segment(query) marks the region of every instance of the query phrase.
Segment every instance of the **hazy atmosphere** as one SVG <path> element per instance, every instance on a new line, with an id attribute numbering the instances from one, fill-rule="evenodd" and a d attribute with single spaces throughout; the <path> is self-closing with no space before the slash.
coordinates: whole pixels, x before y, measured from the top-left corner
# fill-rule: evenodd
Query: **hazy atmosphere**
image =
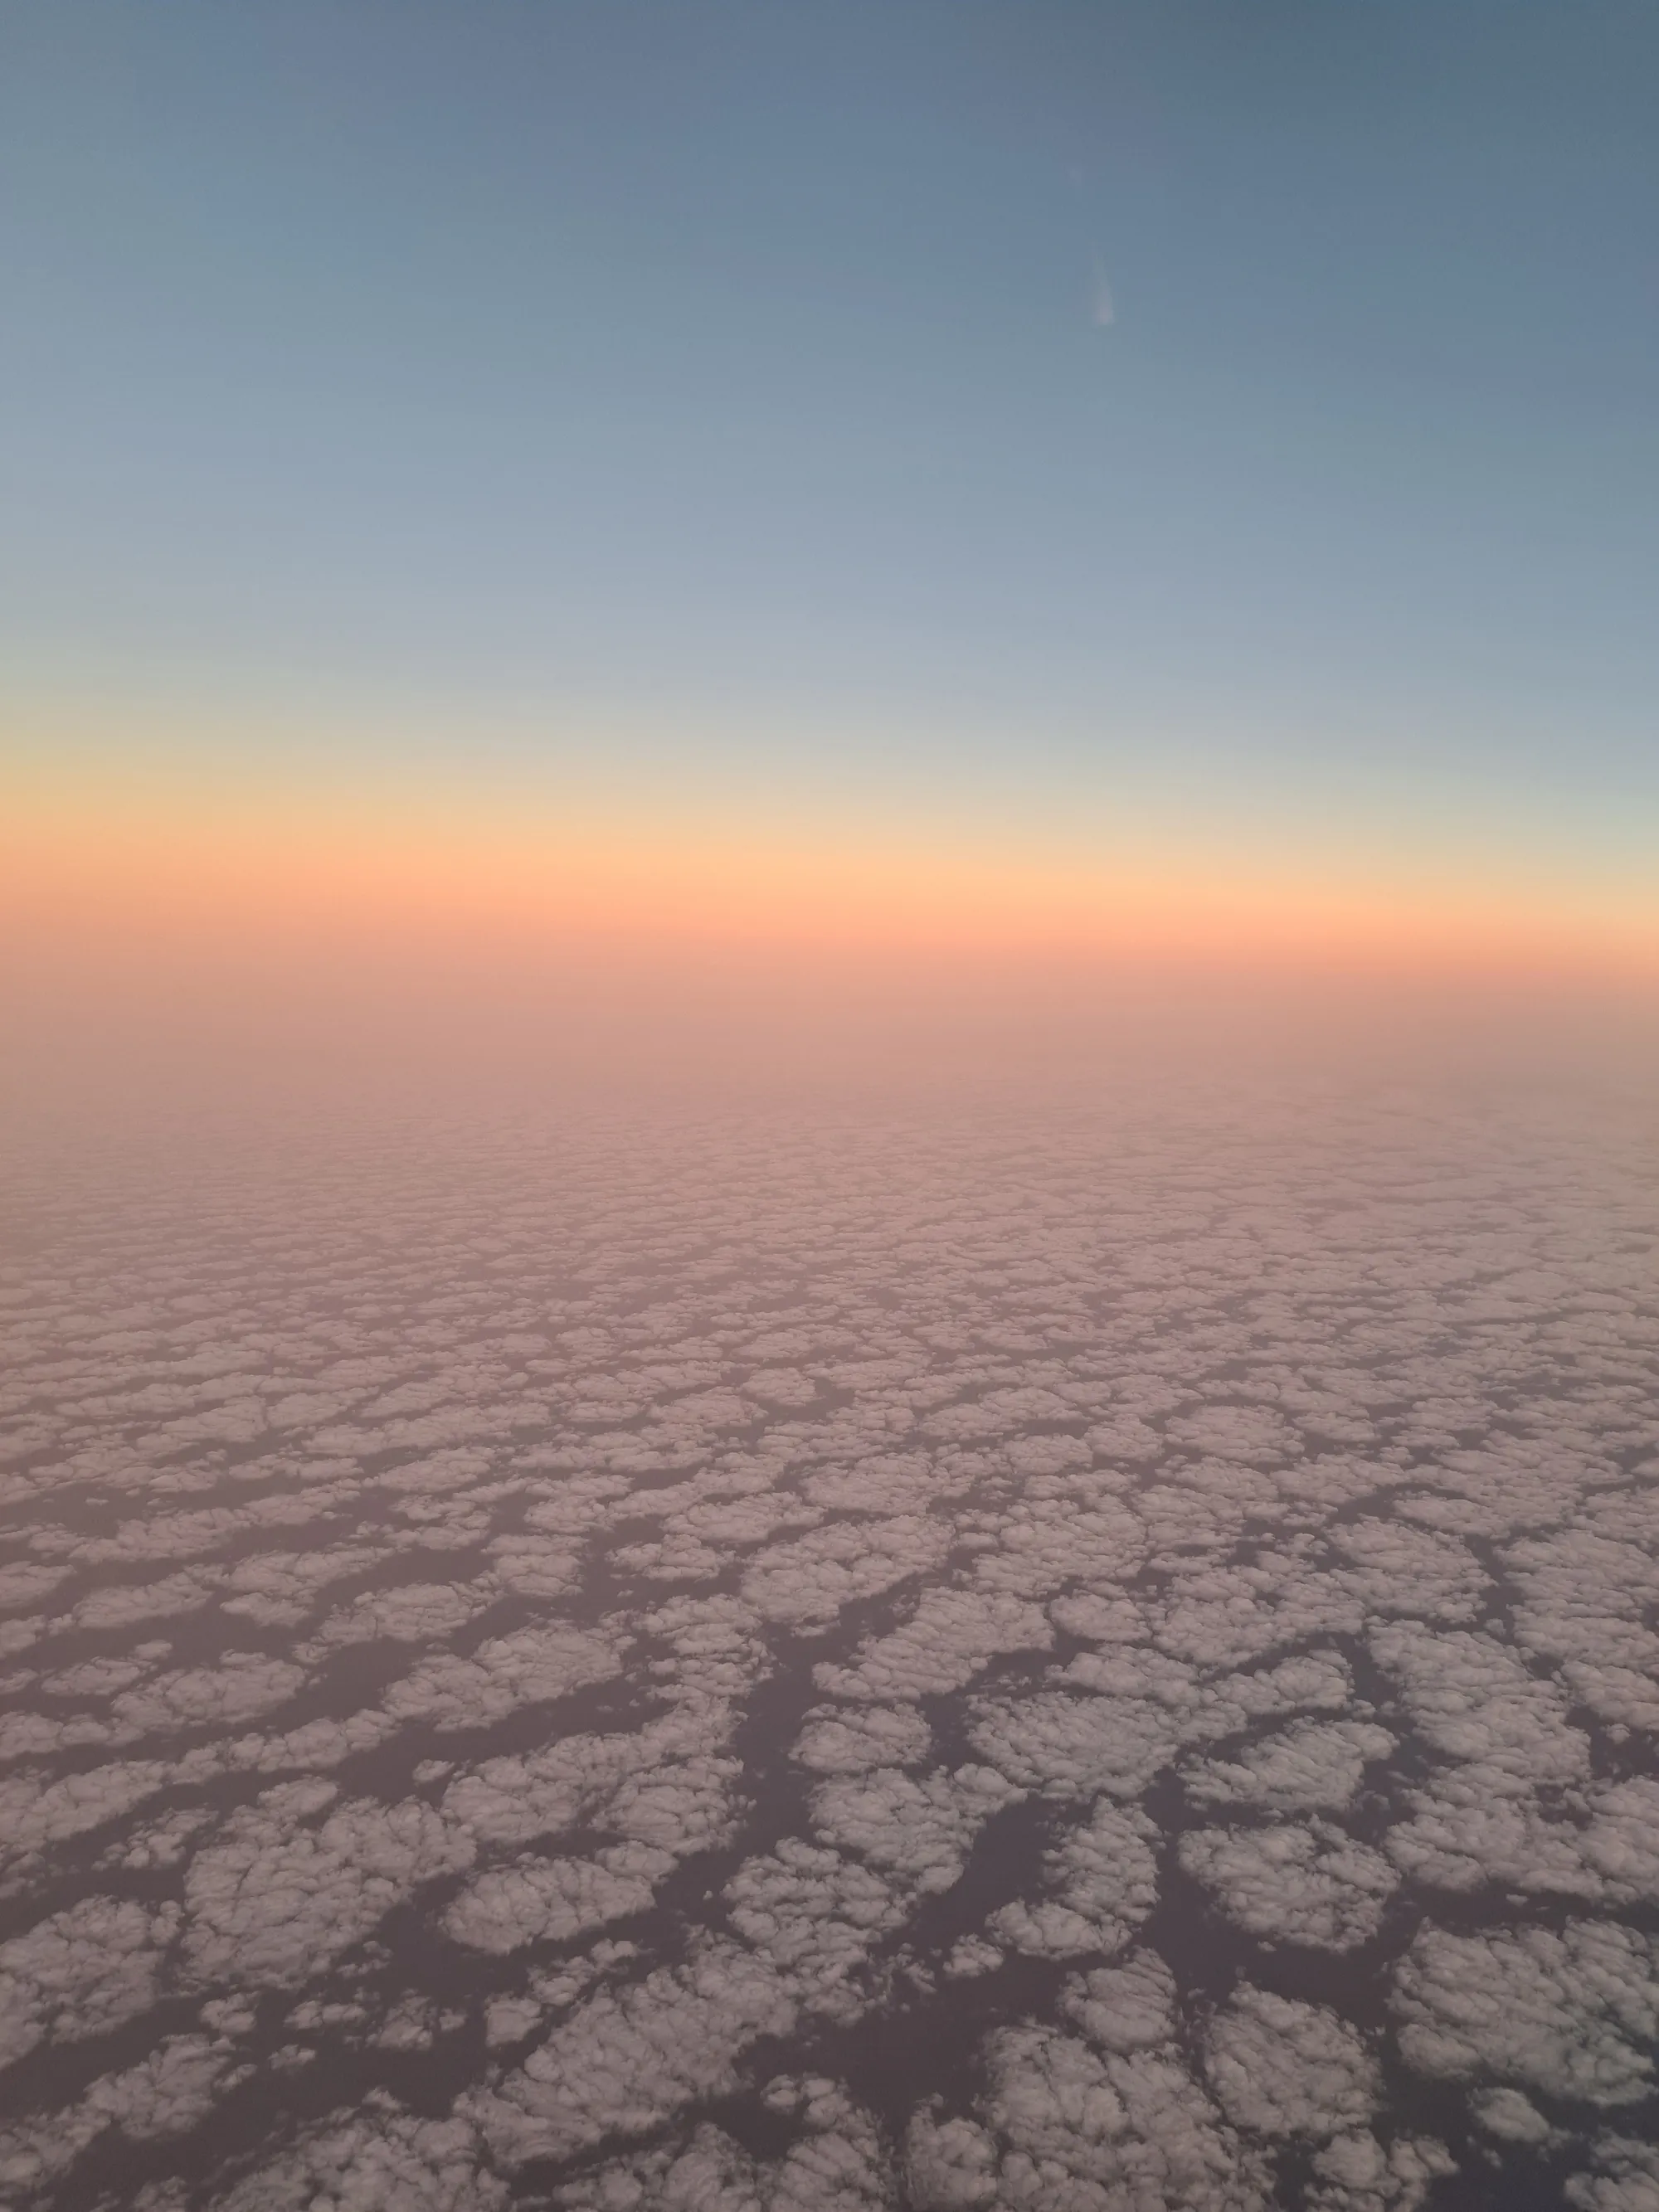
<path id="1" fill-rule="evenodd" d="M 1659 14 L 1622 5 L 847 3 L 0 0 L 0 2200 L 52 2212 L 1659 2212 L 1659 744 L 1655 741 Z"/>

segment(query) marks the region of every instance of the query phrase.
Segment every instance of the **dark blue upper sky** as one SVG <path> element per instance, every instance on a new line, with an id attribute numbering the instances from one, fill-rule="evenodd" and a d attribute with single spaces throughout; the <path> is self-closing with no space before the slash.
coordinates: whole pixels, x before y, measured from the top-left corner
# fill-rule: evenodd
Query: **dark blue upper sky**
<path id="1" fill-rule="evenodd" d="M 884 756 L 896 775 L 1091 790 L 1162 776 L 1286 796 L 1322 788 L 1409 810 L 1455 802 L 1653 824 L 1659 323 L 1659 8 L 1608 0 L 1152 0 L 1152 4 L 734 4 L 732 0 L 103 5 L 1 8 L 0 643 L 20 684 L 350 702 L 556 749 L 608 716 L 693 761 L 713 747 L 782 776 Z"/>

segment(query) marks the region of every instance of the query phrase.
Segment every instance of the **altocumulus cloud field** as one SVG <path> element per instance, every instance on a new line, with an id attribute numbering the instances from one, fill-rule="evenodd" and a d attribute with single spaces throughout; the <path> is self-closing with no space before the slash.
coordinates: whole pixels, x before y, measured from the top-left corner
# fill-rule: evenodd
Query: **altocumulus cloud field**
<path id="1" fill-rule="evenodd" d="M 1538 2204 L 1630 2212 L 1659 2203 L 1659 1641 L 1656 1188 L 1650 1115 L 1443 1097 L 1240 1104 L 1194 1090 L 1108 1108 L 706 1118 L 387 1135 L 134 1179 L 54 1168 L 20 1204 L 6 1275 L 3 2027 L 6 2200 L 27 2208 L 1322 2208 L 1322 2212 Z"/>

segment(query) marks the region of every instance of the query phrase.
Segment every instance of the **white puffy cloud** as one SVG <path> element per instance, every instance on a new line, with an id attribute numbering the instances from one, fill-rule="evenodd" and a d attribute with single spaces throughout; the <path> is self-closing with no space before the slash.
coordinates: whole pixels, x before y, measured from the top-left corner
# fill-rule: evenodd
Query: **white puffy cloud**
<path id="1" fill-rule="evenodd" d="M 181 2134 L 199 2123 L 234 2086 L 251 2076 L 254 2069 L 222 2039 L 192 2034 L 166 2038 L 148 2058 L 125 2071 L 101 2077 L 88 2090 L 81 2109 L 88 2117 L 99 2117 L 133 2141 Z"/>
<path id="2" fill-rule="evenodd" d="M 484 1843 L 512 1844 L 559 1832 L 573 1826 L 633 1770 L 641 1748 L 633 1737 L 621 1735 L 600 1737 L 585 1734 L 574 1735 L 535 1752 L 490 1759 L 450 1780 L 441 1802 L 445 1818 Z"/>
<path id="3" fill-rule="evenodd" d="M 522 1629 L 483 1643 L 470 1658 L 447 1653 L 427 1658 L 386 1693 L 386 1709 L 401 1723 L 420 1721 L 437 1729 L 455 1730 L 484 1727 L 523 1705 L 554 1699 L 591 1683 L 612 1678 L 621 1670 L 621 1655 L 613 1638 L 560 1624 Z"/>
<path id="4" fill-rule="evenodd" d="M 210 1602 L 224 1580 L 222 1571 L 192 1568 L 148 1583 L 112 1585 L 94 1591 L 77 1603 L 64 1624 L 79 1631 L 115 1632 L 159 1620 L 171 1625 L 190 1613 L 199 1611 Z"/>
<path id="5" fill-rule="evenodd" d="M 1332 1547 L 1350 1564 L 1337 1579 L 1360 1597 L 1369 1614 L 1405 1614 L 1427 1620 L 1461 1622 L 1474 1618 L 1490 1579 L 1470 1548 L 1443 1529 L 1431 1534 L 1394 1516 L 1387 1519 L 1367 1517 L 1337 1526 L 1331 1532 Z"/>
<path id="6" fill-rule="evenodd" d="M 896 1516 L 865 1521 L 832 1522 L 793 1541 L 769 1547 L 757 1557 L 743 1579 L 743 1598 L 762 1618 L 800 1628 L 828 1625 L 844 1607 L 939 1565 L 950 1547 L 950 1531 L 943 1522 L 921 1516 Z"/>
<path id="7" fill-rule="evenodd" d="M 774 2112 L 798 2115 L 803 2132 L 785 2154 L 774 2160 L 756 2159 L 725 2132 L 706 2122 L 695 2129 L 683 2148 L 647 2151 L 612 2161 L 556 2191 L 554 2202 L 573 2212 L 617 2212 L 617 2208 L 673 2207 L 679 2212 L 876 2212 L 896 2203 L 890 2163 L 874 2121 L 836 2084 L 821 2077 L 798 2082 L 781 2078 L 769 2086 L 764 2100 Z"/>
<path id="8" fill-rule="evenodd" d="M 1126 2052 L 1171 2042 L 1176 2033 L 1176 1984 L 1168 1966 L 1156 1953 L 1143 1948 L 1116 1966 L 1098 1967 L 1069 1979 L 1060 2001 L 1060 2009 L 1097 2047 L 1108 2051 Z"/>
<path id="9" fill-rule="evenodd" d="M 1190 1453 L 1220 1456 L 1272 1467 L 1299 1455 L 1299 1443 L 1279 1413 L 1270 1406 L 1236 1404 L 1211 1404 L 1171 1418 L 1165 1432 L 1168 1443 Z"/>
<path id="10" fill-rule="evenodd" d="M 580 1563 L 578 1548 L 568 1541 L 514 1532 L 494 1538 L 489 1546 L 493 1575 L 503 1587 L 526 1596 L 543 1599 L 561 1596 L 580 1585 Z"/>
<path id="11" fill-rule="evenodd" d="M 100 1867 L 140 1872 L 176 1867 L 186 1859 L 202 1832 L 216 1824 L 217 1816 L 206 1806 L 182 1806 L 138 1828 L 105 1851 L 98 1861 Z"/>
<path id="12" fill-rule="evenodd" d="M 1528 2145 L 1546 2145 L 1554 2141 L 1557 2131 L 1523 2094 L 1511 2087 L 1498 2087 L 1482 2092 L 1471 2100 L 1471 2112 L 1478 2124 L 1488 2133 L 1503 2142 Z"/>
<path id="13" fill-rule="evenodd" d="M 1522 1793 L 1544 1782 L 1573 1782 L 1589 1770 L 1589 1739 L 1566 1722 L 1568 1699 L 1559 1685 L 1531 1674 L 1520 1654 L 1485 1633 L 1437 1632 L 1407 1621 L 1378 1627 L 1371 1641 L 1379 1662 L 1400 1677 L 1406 1702 L 1423 1740 L 1444 1756 L 1478 1763 L 1490 1778 L 1488 1786 Z"/>
<path id="14" fill-rule="evenodd" d="M 1104 2212 L 1115 2202 L 1181 2212 L 1264 2212 L 1271 2200 L 1267 2165 L 1235 2137 L 1178 2059 L 1158 2050 L 1103 2055 L 1085 2042 L 1045 2027 L 1023 2027 L 996 2031 L 988 2044 L 987 2114 L 1006 2142 L 994 2196 L 951 2197 L 945 2164 L 944 2189 L 929 2179 L 932 2204 L 971 2203 Z M 939 2166 L 938 2144 L 912 2122 L 912 2168 Z"/>
<path id="15" fill-rule="evenodd" d="M 848 1988 L 878 1938 L 902 1920 L 903 1905 L 894 1887 L 856 1862 L 794 1838 L 785 1838 L 773 1853 L 745 1861 L 725 1887 L 731 1922 L 749 1944 L 814 2008 L 854 2017 L 860 2005 Z"/>
<path id="16" fill-rule="evenodd" d="M 1659 1949 L 1653 1939 L 1617 1924 L 1576 1921 L 1559 1932 L 1531 1927 L 1462 1937 L 1430 1926 L 1423 1929 L 1397 1968 L 1391 2004 L 1399 2021 L 1401 2053 L 1420 2072 L 1461 2080 L 1483 2074 L 1601 2106 L 1629 2103 L 1647 2095 L 1655 2072 L 1650 2054 L 1659 2029 Z"/>
<path id="17" fill-rule="evenodd" d="M 1237 2124 L 1258 2135 L 1331 2138 L 1368 2122 L 1381 2095 L 1379 2069 L 1359 2034 L 1333 2011 L 1243 1984 L 1211 2021 L 1206 2040 L 1205 2072 L 1225 2112 Z"/>
<path id="18" fill-rule="evenodd" d="M 892 1452 L 876 1449 L 867 1451 L 854 1461 L 820 1468 L 802 1484 L 804 1495 L 822 1510 L 889 1514 L 923 1511 L 965 1486 L 947 1457 L 919 1452 Z"/>
<path id="19" fill-rule="evenodd" d="M 1229 1917 L 1252 1936 L 1334 1950 L 1350 1949 L 1374 1935 L 1400 1876 L 1385 1857 L 1327 1825 L 1316 1823 L 1243 1829 L 1199 1829 L 1182 1836 L 1177 1850 L 1182 1868 L 1212 1893 Z"/>
<path id="20" fill-rule="evenodd" d="M 995 2141 L 986 2130 L 963 2116 L 939 2119 L 933 2111 L 922 2107 L 912 2118 L 906 2136 L 904 2168 L 908 2196 L 919 2212 L 981 2212 L 981 2208 L 994 2208 L 999 2203 L 999 2158 Z"/>
<path id="21" fill-rule="evenodd" d="M 177 1933 L 179 1916 L 176 1905 L 150 1911 L 135 1902 L 96 1895 L 54 1915 L 0 1946 L 0 2065 L 13 2063 L 44 2040 L 74 2041 L 106 2032 L 148 2008 L 155 2001 L 165 1950 Z"/>
<path id="22" fill-rule="evenodd" d="M 981 1936 L 970 1934 L 958 1939 L 943 1961 L 943 1970 L 947 1978 L 956 1979 L 971 1978 L 993 1971 L 1002 1963 L 1006 1954 L 1002 1948 Z"/>
<path id="23" fill-rule="evenodd" d="M 994 1593 L 946 1589 L 924 1591 L 912 1618 L 903 1626 L 863 1645 L 851 1665 L 819 1664 L 813 1676 L 821 1689 L 836 1697 L 884 1701 L 942 1693 L 962 1688 L 1002 1652 L 1051 1649 L 1053 1633 L 1041 1609 L 1021 1599 Z"/>
<path id="24" fill-rule="evenodd" d="M 1364 1626 L 1364 1608 L 1359 1598 L 1340 1581 L 1295 1553 L 1261 1551 L 1248 1564 L 1225 1565 L 1199 1563 L 1180 1576 L 1155 1634 L 1162 1650 L 1212 1669 L 1243 1667 L 1292 1644 L 1319 1638 L 1358 1634 Z"/>
<path id="25" fill-rule="evenodd" d="M 473 1840 L 418 1797 L 388 1806 L 364 1799 L 334 1802 L 336 1791 L 324 1782 L 281 1785 L 230 1818 L 217 1838 L 194 1857 L 186 1873 L 185 1949 L 190 1969 L 198 1984 L 235 1982 L 291 1986 L 368 1936 L 389 1910 L 427 1881 L 465 1868 L 473 1858 Z"/>
<path id="26" fill-rule="evenodd" d="M 1600 1879 L 1602 1895 L 1615 1903 L 1659 1903 L 1659 1781 L 1642 1777 L 1588 1793 L 1589 1820 L 1581 1844 L 1584 1859 Z"/>
<path id="27" fill-rule="evenodd" d="M 222 1610 L 269 1628 L 296 1626 L 308 1616 L 320 1592 L 333 1583 L 356 1576 L 376 1565 L 390 1548 L 385 1545 L 356 1543 L 321 1547 L 311 1552 L 263 1552 L 235 1562 L 224 1575 L 225 1586 L 234 1594 L 222 1600 Z"/>
<path id="28" fill-rule="evenodd" d="M 498 1955 L 538 1941 L 564 1942 L 583 1931 L 647 1910 L 653 1901 L 656 1883 L 673 1863 L 667 1855 L 635 1845 L 602 1852 L 595 1860 L 529 1858 L 490 1869 L 473 1879 L 457 1896 L 442 1916 L 445 1930 L 457 1943 Z"/>
<path id="29" fill-rule="evenodd" d="M 1103 1802 L 1046 1857 L 1044 1871 L 1054 1891 L 1054 1897 L 1010 1904 L 993 1915 L 988 1927 L 1013 1949 L 1041 1957 L 1118 1951 L 1153 1908 L 1158 1897 L 1158 1868 L 1152 1843 L 1157 1832 L 1147 1818 Z"/>
<path id="30" fill-rule="evenodd" d="M 498 2161 L 511 2168 L 533 2159 L 567 2158 L 612 2136 L 644 2135 L 696 2100 L 729 2091 L 740 2054 L 759 2036 L 787 2034 L 797 2015 L 799 2000 L 779 1970 L 744 1947 L 716 1941 L 705 1945 L 683 1968 L 660 1970 L 621 1991 L 601 1990 L 574 2012 L 495 2091 L 477 2093 L 464 2107 L 475 2116 Z"/>
<path id="31" fill-rule="evenodd" d="M 489 1586 L 410 1583 L 368 1593 L 327 1617 L 303 1650 L 304 1656 L 313 1659 L 341 1646 L 362 1643 L 434 1641 L 453 1634 L 494 1595 Z"/>
<path id="32" fill-rule="evenodd" d="M 120 1740 L 171 1729 L 234 1726 L 289 1700 L 307 1680 L 305 1668 L 262 1655 L 232 1651 L 221 1654 L 210 1667 L 184 1668 L 154 1675 L 139 1686 L 125 1690 L 114 1698 L 111 1711 Z"/>
<path id="33" fill-rule="evenodd" d="M 1000 1516 L 995 1526 L 996 1542 L 977 1562 L 976 1579 L 988 1589 L 1029 1598 L 1044 1599 L 1077 1582 L 1087 1585 L 1133 1577 L 1146 1555 L 1146 1535 L 1141 1517 L 1117 1500 L 1084 1503 L 1071 1496 L 1042 1497 L 1036 1483 L 1023 1485 L 1018 1504 Z M 1048 1448 L 1062 1440 L 1044 1438 L 1036 1442 Z M 1085 1461 L 1087 1448 L 1072 1446 Z"/>
<path id="34" fill-rule="evenodd" d="M 0 2131 L 0 2181 L 15 2203 L 25 2202 L 52 2188 L 96 2139 L 112 2128 L 133 2142 L 184 2134 L 206 2118 L 222 2099 L 253 2072 L 222 2039 L 186 2034 L 167 2039 L 137 2066 L 98 2077 L 71 2107 Z"/>
<path id="35" fill-rule="evenodd" d="M 1573 2176 L 1567 2181 L 1564 2192 L 1567 2202 L 1579 2212 L 1655 2212 L 1659 2206 L 1659 2154 L 1651 2142 L 1610 2133 L 1599 2136 L 1593 2148 L 1595 2172 Z"/>
<path id="36" fill-rule="evenodd" d="M 621 1784 L 605 1809 L 602 1823 L 619 1834 L 677 1856 L 718 1847 L 730 1839 L 735 1824 L 734 1780 L 742 1769 L 736 1759 L 693 1757 L 636 1772 Z"/>
<path id="37" fill-rule="evenodd" d="M 148 1761 L 112 1761 L 48 1782 L 34 1771 L 0 1778 L 0 1851 L 11 1875 L 9 1887 L 51 1848 L 112 1821 L 162 1789 L 170 1778 L 164 1762 Z"/>
<path id="38" fill-rule="evenodd" d="M 1489 1884 L 1511 1890 L 1623 1904 L 1659 1899 L 1659 1784 L 1644 1778 L 1575 1793 L 1571 1803 L 1547 1807 L 1533 1796 L 1515 1795 L 1513 1773 L 1470 1764 L 1436 1778 L 1431 1786 L 1413 1794 L 1412 1818 L 1390 1828 L 1385 1844 L 1395 1863 L 1413 1880 L 1444 1891 L 1471 1891 Z"/>
<path id="39" fill-rule="evenodd" d="M 423 2118 L 404 2111 L 382 2092 L 371 2096 L 361 2112 L 341 2112 L 214 2200 L 213 2212 L 317 2212 L 325 2206 L 357 2212 L 495 2212 L 508 2201 L 506 2185 L 480 2164 L 476 2133 L 464 2120 Z"/>
<path id="40" fill-rule="evenodd" d="M 1016 1784 L 1054 1798 L 1090 1798 L 1103 1790 L 1125 1797 L 1135 1796 L 1170 1759 L 1181 1738 L 1167 1709 L 1147 1700 L 1043 1692 L 1021 1698 L 981 1698 L 975 1707 L 969 1738 L 983 1757 Z"/>
<path id="41" fill-rule="evenodd" d="M 1437 2181 L 1457 2172 L 1457 2164 L 1443 2143 L 1432 2137 L 1397 2136 L 1387 2148 L 1370 2129 L 1337 2135 L 1320 2147 L 1310 2161 L 1314 2185 L 1308 2196 L 1311 2212 L 1414 2212 L 1425 2203 Z"/>
<path id="42" fill-rule="evenodd" d="M 68 1578 L 69 1570 L 66 1566 L 26 1559 L 12 1562 L 0 1568 L 0 1610 L 37 1605 L 44 1601 Z"/>
<path id="43" fill-rule="evenodd" d="M 804 1766 L 821 1774 L 853 1774 L 890 1765 L 913 1765 L 927 1756 L 932 1735 L 924 1717 L 910 1708 L 868 1705 L 811 1716 L 794 1747 L 793 1757 Z"/>
<path id="44" fill-rule="evenodd" d="M 1340 1809 L 1350 1805 L 1360 1790 L 1366 1765 L 1388 1759 L 1397 1747 L 1395 1737 L 1375 1724 L 1356 1722 L 1304 1722 L 1260 1741 L 1233 1759 L 1198 1761 L 1187 1767 L 1184 1778 L 1188 1796 L 1201 1804 L 1239 1803 L 1285 1811 Z"/>
<path id="45" fill-rule="evenodd" d="M 898 1875 L 923 1892 L 946 1890 L 960 1877 L 967 1851 L 988 1815 L 1024 1795 L 994 1769 L 969 1764 L 951 1772 L 936 1771 L 915 1778 L 897 1768 L 885 1768 L 828 1781 L 811 1793 L 812 1821 L 817 1833 L 842 1848 L 857 1851 L 875 1865 Z"/>

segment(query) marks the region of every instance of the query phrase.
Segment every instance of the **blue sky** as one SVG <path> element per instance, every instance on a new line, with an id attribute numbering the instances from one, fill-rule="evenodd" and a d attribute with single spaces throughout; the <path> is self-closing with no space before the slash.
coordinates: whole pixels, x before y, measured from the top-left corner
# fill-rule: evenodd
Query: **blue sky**
<path id="1" fill-rule="evenodd" d="M 16 690 L 215 702 L 234 747 L 270 708 L 322 709 L 393 752 L 634 755 L 653 772 L 908 791 L 921 805 L 970 788 L 1056 809 L 1149 789 L 1170 802 L 1492 817 L 1621 850 L 1659 823 L 1654 690 L 1659 326 L 1659 9 L 1521 4 L 781 5 L 84 4 L 1 9 L 0 247 L 9 337 L 0 365 L 0 642 Z"/>

